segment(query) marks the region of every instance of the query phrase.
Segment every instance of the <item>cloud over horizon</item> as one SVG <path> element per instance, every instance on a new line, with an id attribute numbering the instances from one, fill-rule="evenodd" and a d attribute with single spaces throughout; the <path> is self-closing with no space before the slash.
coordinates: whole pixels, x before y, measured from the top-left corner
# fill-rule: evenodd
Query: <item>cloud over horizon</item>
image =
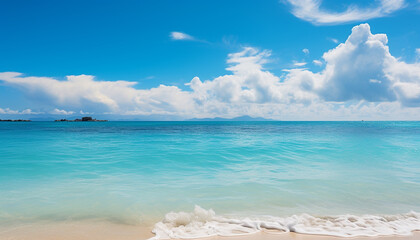
<path id="1" fill-rule="evenodd" d="M 368 24 L 362 24 L 354 27 L 347 40 L 322 55 L 323 62 L 315 59 L 316 64 L 323 63 L 321 71 L 315 72 L 302 68 L 285 69 L 285 75 L 277 76 L 263 67 L 270 59 L 271 51 L 245 47 L 239 52 L 229 54 L 227 60 L 229 74 L 224 75 L 208 80 L 201 80 L 198 76 L 185 84 L 191 89 L 183 90 L 175 86 L 162 85 L 148 89 L 136 89 L 136 82 L 122 81 L 102 81 L 88 75 L 69 76 L 63 81 L 46 77 L 25 77 L 22 73 L 8 72 L 0 73 L 0 80 L 7 85 L 21 89 L 28 93 L 42 95 L 54 103 L 51 107 L 57 114 L 74 113 L 80 110 L 98 112 L 98 108 L 108 114 L 141 116 L 154 115 L 178 116 L 184 119 L 192 118 L 225 117 L 229 118 L 245 115 L 286 120 L 305 120 L 376 119 L 415 119 L 420 117 L 420 63 L 408 63 L 401 61 L 390 54 L 388 46 L 388 40 L 386 34 L 372 34 Z"/>
<path id="2" fill-rule="evenodd" d="M 9 108 L 0 108 L 0 115 L 31 115 L 42 114 L 42 112 L 35 112 L 30 109 L 25 109 L 21 111 L 15 110 L 13 110 Z"/>

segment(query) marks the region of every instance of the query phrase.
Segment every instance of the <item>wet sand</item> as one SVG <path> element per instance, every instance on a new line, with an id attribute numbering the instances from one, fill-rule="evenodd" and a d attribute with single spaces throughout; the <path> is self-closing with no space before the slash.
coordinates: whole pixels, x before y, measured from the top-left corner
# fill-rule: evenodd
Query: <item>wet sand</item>
<path id="1" fill-rule="evenodd" d="M 47 222 L 39 223 L 13 224 L 4 225 L 0 226 L 0 240 L 139 240 L 148 239 L 154 236 L 151 231 L 152 226 L 142 226 L 128 225 L 99 221 L 67 221 L 65 222 Z M 365 237 L 343 238 L 336 237 L 287 233 L 260 232 L 255 234 L 243 236 L 231 237 L 213 237 L 205 238 L 205 240 L 345 240 L 420 240 L 420 232 L 415 232 L 410 236 Z"/>

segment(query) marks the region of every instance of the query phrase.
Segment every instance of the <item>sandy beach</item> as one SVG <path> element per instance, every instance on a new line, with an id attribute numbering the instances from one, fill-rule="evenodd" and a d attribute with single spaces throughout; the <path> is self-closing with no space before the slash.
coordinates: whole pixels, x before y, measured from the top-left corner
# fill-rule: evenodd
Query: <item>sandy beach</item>
<path id="1" fill-rule="evenodd" d="M 32 223 L 9 225 L 4 225 L 0 226 L 0 240 L 138 240 L 149 239 L 155 235 L 151 232 L 153 226 L 143 226 L 127 225 L 101 221 L 66 221 L 64 222 L 56 222 Z M 319 240 L 323 239 L 328 240 L 341 240 L 345 239 L 358 240 L 367 240 L 371 239 L 384 240 L 415 240 L 420 239 L 420 232 L 415 232 L 410 236 L 399 236 L 367 237 L 343 238 L 336 237 L 309 235 L 292 233 L 262 232 L 245 236 L 227 237 L 215 237 L 203 238 L 207 240 Z"/>
<path id="2" fill-rule="evenodd" d="M 420 0 L 229 0 L 177 0 L 122 0 L 118 1 L 88 0 L 59 1 L 55 0 L 0 0 L 0 240 L 420 240 L 420 27 Z"/>
<path id="3" fill-rule="evenodd" d="M 147 239 L 154 236 L 151 231 L 152 226 L 141 226 L 127 225 L 101 221 L 66 221 L 53 223 L 49 222 L 39 223 L 30 223 L 0 226 L 0 240 L 130 240 Z"/>

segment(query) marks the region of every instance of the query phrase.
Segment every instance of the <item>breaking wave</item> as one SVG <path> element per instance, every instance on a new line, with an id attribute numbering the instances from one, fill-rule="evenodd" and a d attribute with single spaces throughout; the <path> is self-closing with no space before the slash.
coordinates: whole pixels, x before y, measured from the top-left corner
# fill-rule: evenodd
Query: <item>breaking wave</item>
<path id="1" fill-rule="evenodd" d="M 390 215 L 366 215 L 360 216 L 350 215 L 328 216 L 319 217 L 313 216 L 307 214 L 295 215 L 288 217 L 278 217 L 248 218 L 238 219 L 225 217 L 217 215 L 212 209 L 207 210 L 195 205 L 194 211 L 190 213 L 184 212 L 169 212 L 162 221 L 156 224 L 152 232 L 156 235 L 150 240 L 167 239 L 186 239 L 216 236 L 237 236 L 251 234 L 259 232 L 265 229 L 270 230 L 275 230 L 286 233 L 291 232 L 319 235 L 328 235 L 341 237 L 374 236 L 397 235 L 410 235 L 413 231 L 420 230 L 420 214 L 415 212 L 410 212 L 406 214 Z"/>

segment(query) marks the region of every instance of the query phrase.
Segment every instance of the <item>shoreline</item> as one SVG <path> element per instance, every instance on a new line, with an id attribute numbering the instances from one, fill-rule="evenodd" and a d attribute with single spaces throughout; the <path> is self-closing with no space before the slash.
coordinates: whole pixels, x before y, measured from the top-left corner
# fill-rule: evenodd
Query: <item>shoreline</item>
<path id="1" fill-rule="evenodd" d="M 343 237 L 339 237 L 324 235 L 305 234 L 295 233 L 271 233 L 268 231 L 263 231 L 258 233 L 247 235 L 242 236 L 222 237 L 217 237 L 197 239 L 195 240 L 206 240 L 204 239 L 211 240 L 369 240 L 373 239 L 378 240 L 416 240 L 420 239 L 420 232 L 413 232 L 413 234 L 409 236 L 399 236 L 395 235 L 387 236 L 365 237 L 349 237 L 347 238 Z"/>
<path id="2" fill-rule="evenodd" d="M 98 220 L 85 220 L 81 221 L 44 222 L 0 225 L 0 240 L 92 240 L 145 240 L 156 236 L 152 233 L 153 225 L 128 225 Z M 372 239 L 383 240 L 413 240 L 420 239 L 420 231 L 415 231 L 409 236 L 400 236 L 396 235 L 369 237 L 339 237 L 323 235 L 303 234 L 290 232 L 286 233 L 282 233 L 268 230 L 263 231 L 246 235 L 238 236 L 231 236 L 227 237 L 217 236 L 201 238 L 195 238 L 195 240 L 325 240 L 343 240 L 347 239 L 354 240 L 368 240 Z"/>

